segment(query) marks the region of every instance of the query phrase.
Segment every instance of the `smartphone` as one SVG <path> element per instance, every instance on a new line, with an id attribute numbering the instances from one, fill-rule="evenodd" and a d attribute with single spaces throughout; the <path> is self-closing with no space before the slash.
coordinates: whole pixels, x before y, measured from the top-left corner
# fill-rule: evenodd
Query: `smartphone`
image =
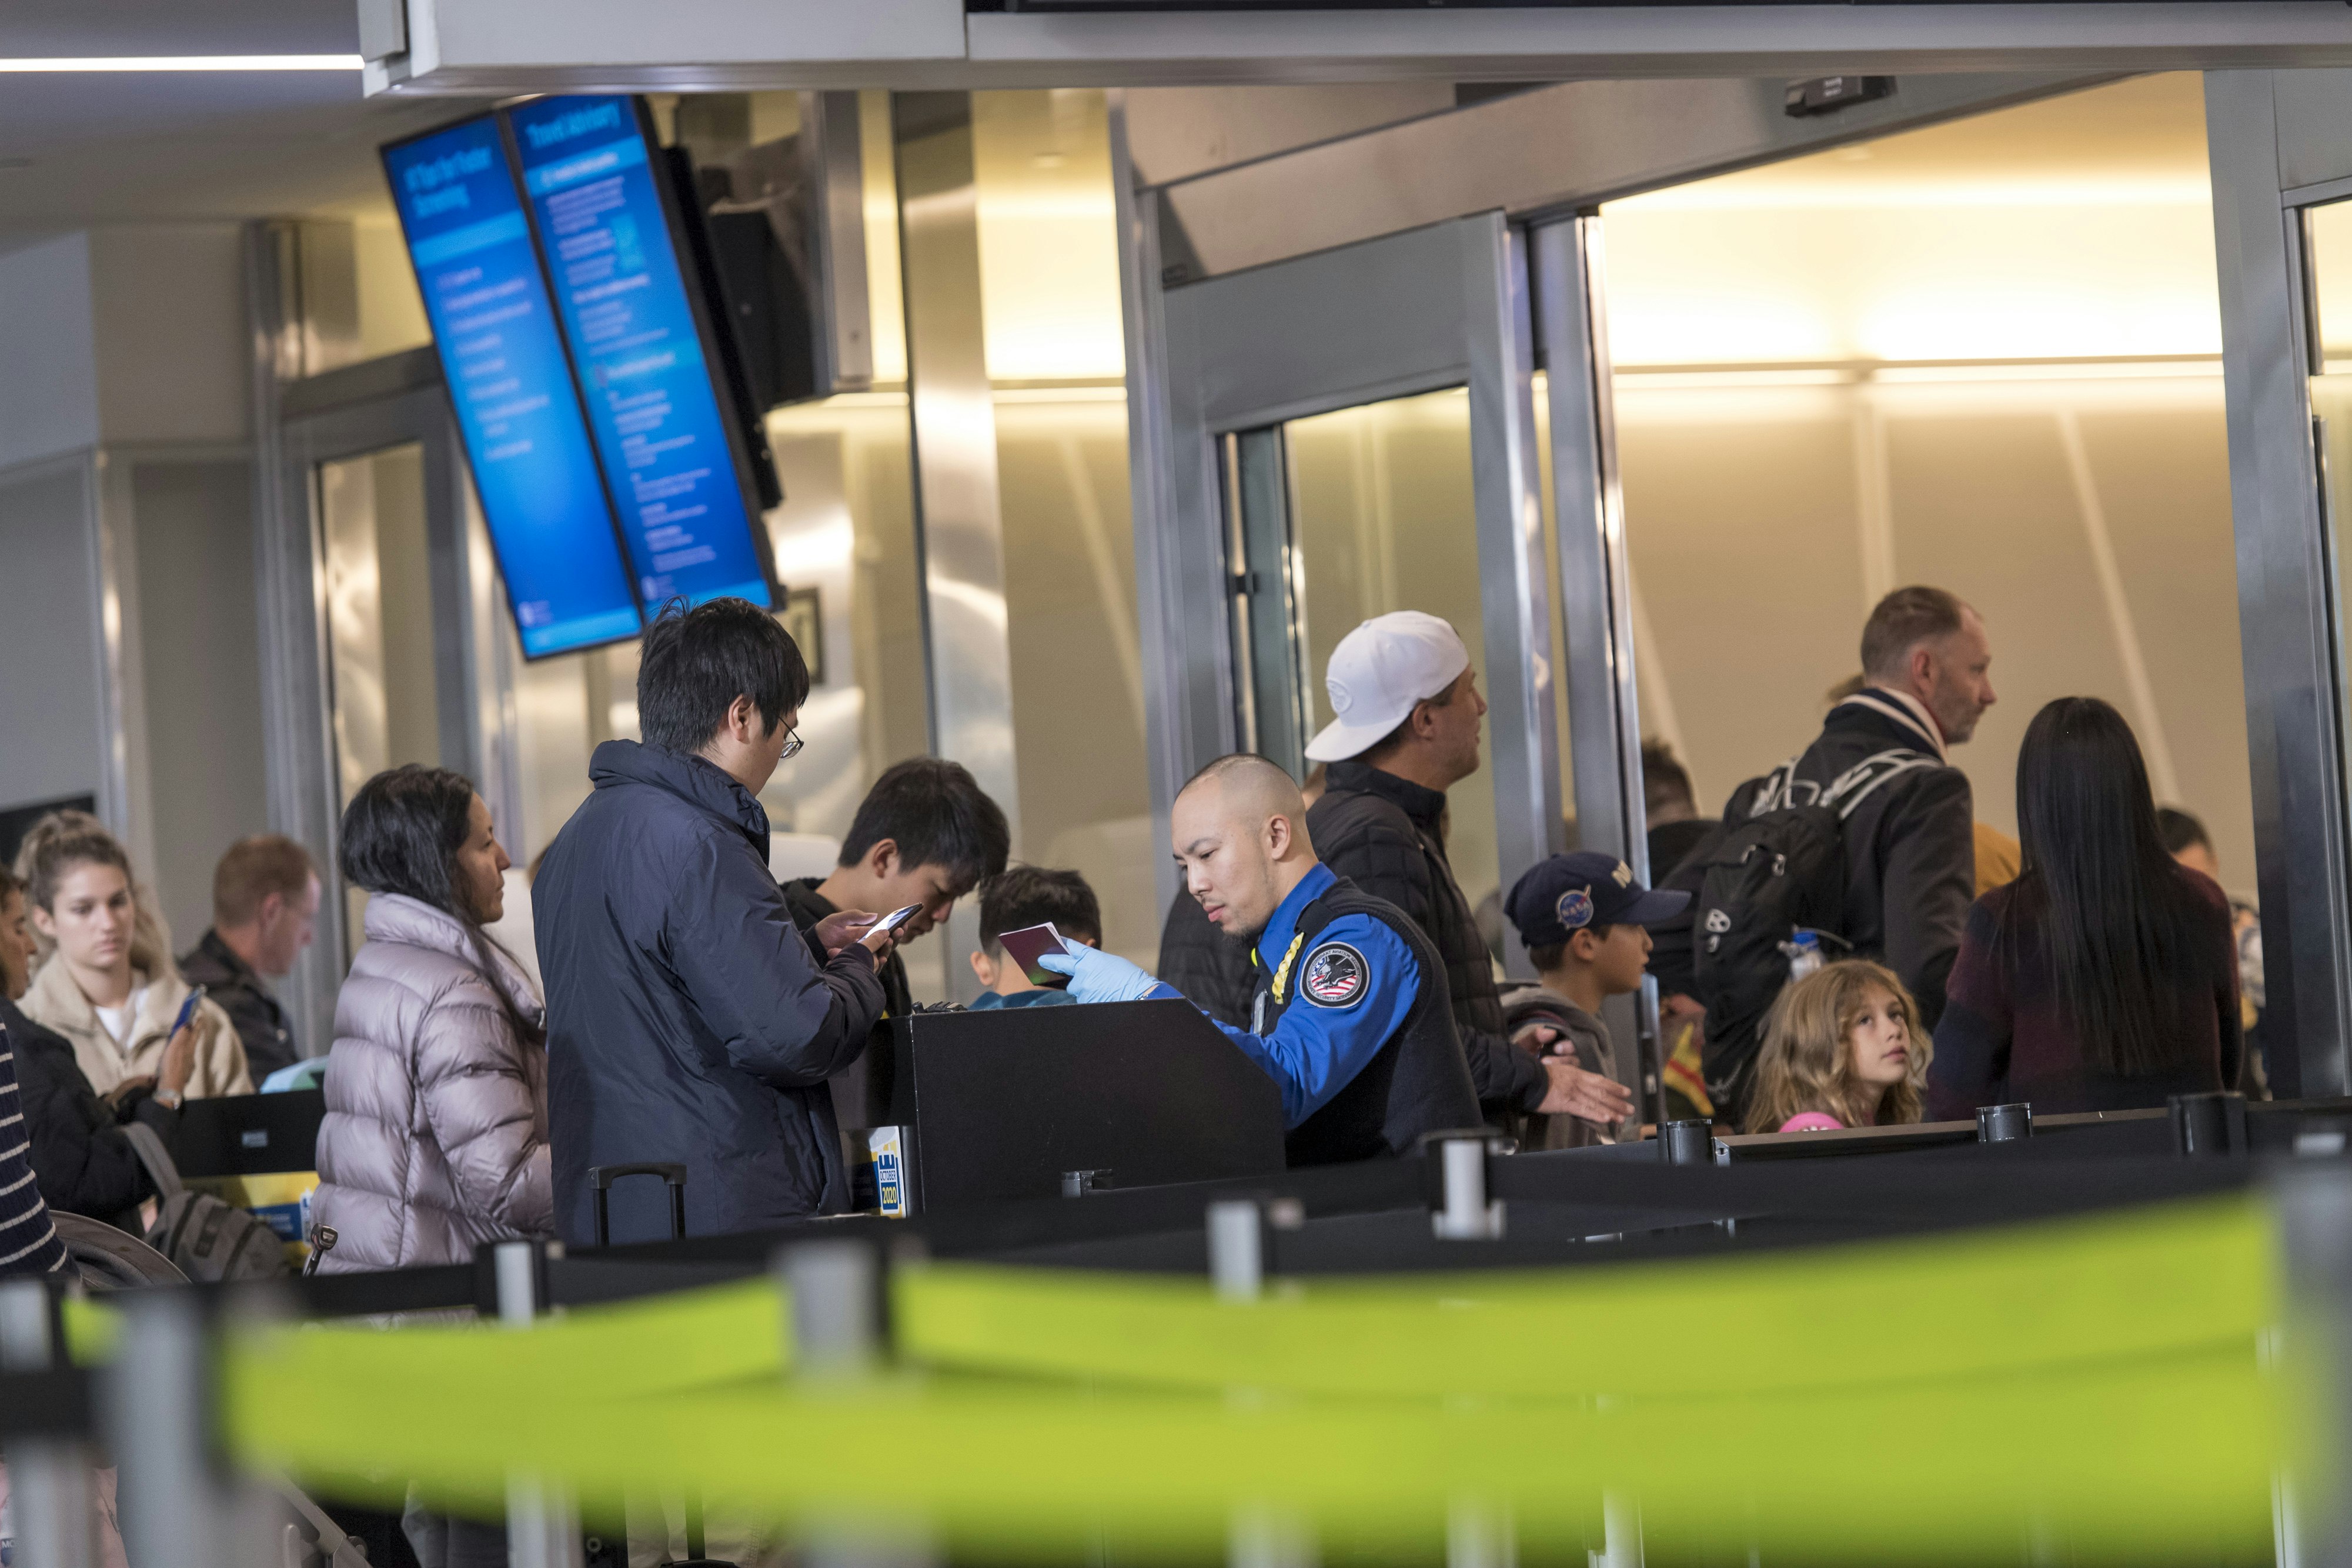
<path id="1" fill-rule="evenodd" d="M 1051 922 L 1037 925 L 1003 933 L 998 939 L 1004 951 L 1015 960 L 1033 985 L 1055 988 L 1066 988 L 1072 977 L 1043 967 L 1037 960 L 1047 953 L 1068 953 L 1068 945 Z"/>
<path id="2" fill-rule="evenodd" d="M 205 988 L 200 984 L 193 986 L 166 1037 L 168 1039 L 188 1026 L 194 1018 L 206 993 Z"/>
<path id="3" fill-rule="evenodd" d="M 869 944 L 874 936 L 896 931 L 922 906 L 914 904 L 903 907 L 876 921 L 859 939 Z"/>

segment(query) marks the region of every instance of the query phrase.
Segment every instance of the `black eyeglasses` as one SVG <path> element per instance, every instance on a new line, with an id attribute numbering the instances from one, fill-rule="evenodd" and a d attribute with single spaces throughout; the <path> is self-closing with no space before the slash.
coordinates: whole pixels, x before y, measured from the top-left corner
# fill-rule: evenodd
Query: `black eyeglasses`
<path id="1" fill-rule="evenodd" d="M 804 745 L 803 739 L 799 737 L 796 730 L 790 732 L 780 755 L 779 761 L 791 758 L 802 750 Z"/>

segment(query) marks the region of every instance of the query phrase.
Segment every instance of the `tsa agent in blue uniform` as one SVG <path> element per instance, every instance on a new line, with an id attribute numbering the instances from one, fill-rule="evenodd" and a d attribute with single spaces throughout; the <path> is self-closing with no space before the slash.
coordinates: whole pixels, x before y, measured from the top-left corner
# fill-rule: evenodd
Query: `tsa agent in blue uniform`
<path id="1" fill-rule="evenodd" d="M 1235 755 L 1209 765 L 1181 791 L 1171 817 L 1175 852 L 1206 915 L 1230 937 L 1253 937 L 1255 986 L 1250 1030 L 1216 1026 L 1275 1081 L 1283 1097 L 1289 1165 L 1328 1164 L 1409 1153 L 1426 1133 L 1479 1126 L 1478 1107 L 1449 1005 L 1443 967 L 1427 940 L 1404 913 L 1337 876 L 1314 857 L 1297 786 L 1281 768 L 1255 756 Z M 1069 992 L 1082 1003 L 1179 996 L 1175 990 L 1117 955 L 1088 949 L 1041 962 L 1073 977 Z"/>

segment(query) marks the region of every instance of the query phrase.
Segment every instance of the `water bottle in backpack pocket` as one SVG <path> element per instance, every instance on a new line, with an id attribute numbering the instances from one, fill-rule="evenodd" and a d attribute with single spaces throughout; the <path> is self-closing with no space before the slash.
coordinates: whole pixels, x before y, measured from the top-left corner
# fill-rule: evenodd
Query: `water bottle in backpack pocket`
<path id="1" fill-rule="evenodd" d="M 1853 951 L 1846 926 L 1846 819 L 1884 781 L 1935 759 L 1916 752 L 1894 749 L 1864 759 L 1825 788 L 1797 778 L 1795 758 L 1766 777 L 1756 793 L 1748 820 L 1733 824 L 1705 862 L 1693 912 L 1693 971 L 1698 999 L 1707 1008 L 1703 1061 L 1705 1082 L 1717 1120 L 1738 1127 L 1744 1118 L 1766 1014 L 1789 980 Z"/>

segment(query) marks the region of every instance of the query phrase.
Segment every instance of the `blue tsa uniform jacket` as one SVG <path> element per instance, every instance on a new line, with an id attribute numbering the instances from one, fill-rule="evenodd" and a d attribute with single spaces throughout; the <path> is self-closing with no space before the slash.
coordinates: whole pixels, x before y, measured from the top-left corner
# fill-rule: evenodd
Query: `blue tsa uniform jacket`
<path id="1" fill-rule="evenodd" d="M 1480 1125 L 1478 1105 L 1449 1003 L 1443 967 L 1425 937 L 1403 913 L 1318 865 L 1279 904 L 1252 954 L 1257 977 L 1250 1030 L 1216 1025 L 1276 1081 L 1286 1113 L 1287 1163 L 1294 1167 L 1408 1154 L 1425 1133 Z"/>

